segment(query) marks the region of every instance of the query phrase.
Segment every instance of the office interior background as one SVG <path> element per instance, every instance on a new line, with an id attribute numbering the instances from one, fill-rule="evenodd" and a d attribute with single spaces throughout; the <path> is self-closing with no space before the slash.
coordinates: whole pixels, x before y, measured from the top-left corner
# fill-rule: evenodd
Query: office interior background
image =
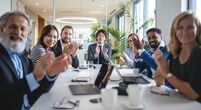
<path id="1" fill-rule="evenodd" d="M 31 18 L 32 22 L 32 33 L 31 35 L 32 45 L 35 45 L 37 41 L 37 37 L 39 36 L 42 29 L 46 24 L 54 24 L 58 28 L 59 32 L 64 25 L 72 25 L 74 28 L 74 40 L 79 43 L 83 44 L 83 48 L 86 49 L 91 42 L 93 42 L 91 38 L 92 30 L 92 26 L 95 24 L 99 24 L 107 26 L 112 26 L 118 29 L 118 31 L 123 32 L 127 35 L 133 32 L 135 32 L 142 38 L 146 40 L 146 30 L 151 27 L 157 27 L 162 30 L 163 36 L 164 41 L 168 42 L 168 35 L 171 22 L 176 15 L 181 12 L 186 10 L 190 10 L 196 13 L 201 20 L 201 7 L 198 6 L 201 2 L 200 0 L 0 0 L 0 15 L 8 11 L 12 11 L 17 10 L 24 12 Z M 142 26 L 146 21 L 151 19 L 153 21 L 146 26 Z M 114 40 L 110 34 L 108 39 Z M 135 19 L 134 24 L 130 21 L 134 18 Z M 114 42 L 111 44 L 114 49 Z"/>

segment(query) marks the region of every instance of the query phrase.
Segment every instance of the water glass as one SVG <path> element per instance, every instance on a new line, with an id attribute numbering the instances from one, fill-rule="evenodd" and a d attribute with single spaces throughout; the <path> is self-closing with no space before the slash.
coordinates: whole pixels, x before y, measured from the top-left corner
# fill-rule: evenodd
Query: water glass
<path id="1" fill-rule="evenodd" d="M 88 70 L 91 71 L 93 70 L 93 61 L 88 61 Z"/>

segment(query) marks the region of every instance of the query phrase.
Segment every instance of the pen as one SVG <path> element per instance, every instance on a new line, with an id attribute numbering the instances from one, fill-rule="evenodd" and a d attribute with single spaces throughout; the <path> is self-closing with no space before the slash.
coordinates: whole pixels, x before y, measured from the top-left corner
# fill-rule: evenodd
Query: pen
<path id="1" fill-rule="evenodd" d="M 84 80 L 72 79 L 71 82 L 89 82 L 86 80 Z"/>

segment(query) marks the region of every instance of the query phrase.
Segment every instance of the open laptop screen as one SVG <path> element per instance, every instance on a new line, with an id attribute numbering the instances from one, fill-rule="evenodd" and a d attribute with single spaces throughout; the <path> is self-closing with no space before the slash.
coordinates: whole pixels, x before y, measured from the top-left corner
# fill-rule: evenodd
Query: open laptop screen
<path id="1" fill-rule="evenodd" d="M 147 80 L 140 74 L 137 76 L 122 76 L 122 75 L 119 71 L 116 65 L 114 65 L 115 69 L 118 74 L 123 80 L 124 83 L 129 84 L 148 84 L 151 83 Z"/>
<path id="2" fill-rule="evenodd" d="M 100 69 L 96 79 L 94 85 L 99 88 L 105 88 L 108 81 L 112 73 L 114 66 L 106 64 L 107 63 L 103 63 Z"/>

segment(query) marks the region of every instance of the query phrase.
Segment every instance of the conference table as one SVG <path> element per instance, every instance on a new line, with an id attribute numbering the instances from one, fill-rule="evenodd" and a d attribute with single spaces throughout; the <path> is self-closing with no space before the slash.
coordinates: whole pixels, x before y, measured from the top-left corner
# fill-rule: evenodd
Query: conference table
<path id="1" fill-rule="evenodd" d="M 101 102 L 97 103 L 92 103 L 88 100 L 96 98 L 100 98 L 101 96 L 100 94 L 86 95 L 72 95 L 72 94 L 69 88 L 69 84 L 82 83 L 86 83 L 86 82 L 71 82 L 71 80 L 79 77 L 80 78 L 89 78 L 89 82 L 87 82 L 88 83 L 94 80 L 100 68 L 100 65 L 94 65 L 97 67 L 93 70 L 83 69 L 74 69 L 71 67 L 59 75 L 53 86 L 49 92 L 43 94 L 34 104 L 30 109 L 31 110 L 55 110 L 53 107 L 55 101 L 60 100 L 65 97 L 68 97 L 69 99 L 78 100 L 80 101 L 79 106 L 74 106 L 76 107 L 72 109 L 74 110 L 104 110 L 104 106 Z M 143 110 L 200 110 L 201 106 L 201 104 L 195 101 L 192 101 L 187 99 L 176 91 L 169 89 L 169 96 L 160 95 L 150 92 L 150 87 L 154 86 L 154 81 L 150 79 L 146 78 L 152 83 L 145 85 L 145 90 L 143 100 Z M 133 109 L 126 106 L 128 102 L 128 96 L 123 96 L 119 95 L 118 98 L 117 103 L 115 107 L 115 110 L 129 110 Z M 111 88 L 114 86 L 118 86 L 119 82 L 121 82 L 120 78 L 116 71 L 114 69 L 112 75 L 110 78 L 111 79 L 108 83 L 106 88 Z M 121 73 L 127 75 L 132 74 L 132 69 L 128 69 L 124 68 L 126 69 L 120 69 Z"/>

